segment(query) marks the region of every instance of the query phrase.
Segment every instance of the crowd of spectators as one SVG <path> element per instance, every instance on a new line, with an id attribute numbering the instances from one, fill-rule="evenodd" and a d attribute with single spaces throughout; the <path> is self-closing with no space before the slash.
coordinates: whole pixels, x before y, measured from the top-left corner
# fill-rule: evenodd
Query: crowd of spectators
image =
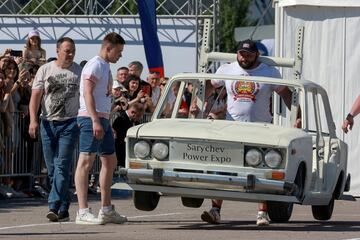
<path id="1" fill-rule="evenodd" d="M 26 141 L 21 157 L 25 158 L 25 169 L 29 172 L 33 171 L 34 167 L 41 170 L 41 173 L 46 173 L 46 168 L 42 159 L 33 159 L 34 145 L 38 140 L 30 138 L 28 133 L 29 117 L 29 106 L 32 84 L 37 71 L 42 64 L 55 60 L 55 57 L 51 57 L 46 60 L 46 52 L 41 46 L 41 39 L 38 31 L 34 30 L 29 32 L 23 51 L 18 51 L 6 48 L 0 56 L 0 152 L 5 153 L 0 155 L 0 196 L 11 197 L 21 197 L 26 196 L 20 191 L 30 185 L 19 177 L 13 176 L 1 177 L 2 174 L 9 172 L 14 165 L 16 149 L 21 141 Z M 169 78 L 161 77 L 159 72 L 148 72 L 145 79 L 141 79 L 144 65 L 139 61 L 134 61 L 125 66 L 119 67 L 114 75 L 112 91 L 112 110 L 110 118 L 116 140 L 117 151 L 118 165 L 124 168 L 125 162 L 124 139 L 126 135 L 126 131 L 132 126 L 149 120 L 163 92 Z M 207 86 L 206 101 L 206 114 L 209 118 L 222 119 L 226 110 L 226 91 L 212 88 Z M 179 113 L 185 116 L 196 111 L 192 111 L 191 101 L 192 85 L 188 84 L 184 93 Z M 169 117 L 179 86 L 174 84 L 166 101 L 165 117 Z M 83 60 L 79 64 L 82 68 L 88 60 Z M 14 121 L 14 117 L 20 118 L 20 122 Z M 92 186 L 96 189 L 96 185 L 92 181 Z M 5 139 L 11 139 L 10 143 Z M 125 122 L 124 127 L 120 126 Z"/>
<path id="2" fill-rule="evenodd" d="M 23 157 L 26 158 L 24 169 L 31 170 L 33 161 L 32 154 L 34 141 L 29 138 L 27 132 L 27 128 L 29 124 L 29 118 L 28 109 L 31 93 L 31 86 L 36 73 L 41 64 L 45 63 L 46 53 L 41 47 L 41 41 L 38 32 L 34 30 L 29 33 L 26 45 L 22 51 L 18 51 L 10 49 L 6 49 L 0 57 L 0 120 L 0 149 L 4 154 L 0 155 L 0 171 L 11 170 L 11 166 L 16 166 L 17 163 L 14 163 L 14 156 L 21 140 L 20 137 L 23 137 L 27 144 L 25 144 Z M 14 178 L 9 176 L 0 178 L 0 194 L 6 197 L 22 197 L 26 195 L 20 191 L 25 186 L 29 184 L 20 177 Z M 11 137 L 12 142 L 6 142 L 5 139 Z M 20 117 L 21 121 L 15 121 Z M 19 127 L 19 122 L 23 125 Z"/>
<path id="3" fill-rule="evenodd" d="M 45 63 L 56 60 L 56 57 L 51 57 L 46 60 L 46 52 L 41 46 L 41 39 L 38 31 L 32 30 L 28 34 L 23 50 L 4 49 L 0 57 L 0 154 L 0 189 L 0 197 L 6 198 L 32 196 L 31 192 L 27 191 L 32 183 L 23 179 L 14 169 L 17 160 L 20 158 L 24 159 L 25 166 L 22 166 L 22 172 L 33 173 L 35 168 L 41 170 L 41 174 L 45 174 L 47 170 L 41 156 L 33 160 L 35 144 L 39 139 L 33 139 L 28 135 L 29 119 L 29 105 L 33 80 L 39 67 Z M 110 116 L 110 120 L 113 125 L 114 135 L 116 139 L 116 146 L 123 151 L 116 151 L 119 166 L 124 167 L 125 163 L 124 140 L 127 130 L 132 126 L 149 120 L 159 100 L 165 86 L 167 82 L 168 78 L 161 78 L 159 72 L 149 72 L 146 76 L 145 80 L 141 79 L 143 69 L 143 64 L 139 61 L 134 61 L 125 66 L 119 67 L 114 75 L 112 91 L 112 112 Z M 83 68 L 88 60 L 83 60 L 79 65 Z M 26 144 L 21 149 L 21 155 L 19 152 L 20 147 L 25 140 Z M 92 186 L 96 189 L 96 185 L 92 181 Z M 14 120 L 19 118 L 19 122 Z M 43 179 L 44 185 L 47 183 Z M 187 109 L 191 106 L 186 106 Z"/>

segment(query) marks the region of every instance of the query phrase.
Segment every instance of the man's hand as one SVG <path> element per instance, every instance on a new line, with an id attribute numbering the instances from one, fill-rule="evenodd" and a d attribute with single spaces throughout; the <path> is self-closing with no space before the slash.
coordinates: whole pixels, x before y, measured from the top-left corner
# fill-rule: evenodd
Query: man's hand
<path id="1" fill-rule="evenodd" d="M 19 74 L 18 80 L 21 82 L 25 82 L 26 81 L 30 78 L 30 74 L 28 70 L 24 69 L 22 69 Z"/>
<path id="2" fill-rule="evenodd" d="M 37 136 L 39 128 L 39 126 L 38 122 L 34 121 L 32 121 L 31 123 L 30 121 L 29 127 L 29 131 L 28 131 L 31 138 L 35 139 Z"/>
<path id="3" fill-rule="evenodd" d="M 93 133 L 94 137 L 98 140 L 101 140 L 104 136 L 104 130 L 99 120 L 97 120 L 92 122 L 93 126 Z"/>
<path id="4" fill-rule="evenodd" d="M 343 120 L 342 130 L 346 133 L 348 133 L 349 130 L 353 130 L 352 129 L 354 123 L 353 116 L 350 114 L 348 114 L 348 115 L 344 121 Z"/>
<path id="5" fill-rule="evenodd" d="M 301 128 L 302 127 L 302 123 L 301 118 L 297 118 L 295 121 L 294 127 L 297 128 Z"/>
<path id="6" fill-rule="evenodd" d="M 189 111 L 191 111 L 189 112 L 195 116 L 197 116 L 197 114 L 198 114 L 200 110 L 197 105 L 196 102 L 197 101 L 195 101 L 191 103 Z"/>

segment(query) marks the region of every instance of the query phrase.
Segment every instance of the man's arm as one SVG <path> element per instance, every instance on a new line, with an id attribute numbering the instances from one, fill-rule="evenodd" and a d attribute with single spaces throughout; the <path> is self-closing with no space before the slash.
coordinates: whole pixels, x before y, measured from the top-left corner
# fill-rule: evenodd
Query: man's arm
<path id="1" fill-rule="evenodd" d="M 93 127 L 93 134 L 95 138 L 99 140 L 103 138 L 104 134 L 104 130 L 103 129 L 96 111 L 96 105 L 95 100 L 93 94 L 95 86 L 96 86 L 94 82 L 90 80 L 85 80 L 84 83 L 84 97 L 86 108 L 87 111 L 91 118 Z"/>
<path id="2" fill-rule="evenodd" d="M 285 103 L 288 109 L 291 110 L 291 109 L 292 91 L 287 87 L 283 87 L 280 89 L 275 91 L 278 93 Z M 299 128 L 301 127 L 301 108 L 299 107 L 297 114 L 297 118 L 295 122 L 294 127 Z"/>
<path id="3" fill-rule="evenodd" d="M 360 113 L 360 95 L 359 95 L 354 102 L 349 113 L 345 119 L 344 119 L 342 127 L 343 131 L 346 133 L 349 131 L 347 130 L 352 130 L 352 129 L 354 122 L 353 118 Z"/>
<path id="4" fill-rule="evenodd" d="M 29 113 L 30 119 L 29 130 L 29 134 L 31 138 L 36 138 L 39 128 L 38 118 L 37 114 L 40 106 L 41 100 L 44 90 L 42 89 L 33 89 L 32 91 L 30 100 L 29 105 Z"/>
<path id="5" fill-rule="evenodd" d="M 280 96 L 283 100 L 289 110 L 291 110 L 291 105 L 292 93 L 288 87 L 283 87 L 280 89 L 275 91 L 280 95 Z"/>

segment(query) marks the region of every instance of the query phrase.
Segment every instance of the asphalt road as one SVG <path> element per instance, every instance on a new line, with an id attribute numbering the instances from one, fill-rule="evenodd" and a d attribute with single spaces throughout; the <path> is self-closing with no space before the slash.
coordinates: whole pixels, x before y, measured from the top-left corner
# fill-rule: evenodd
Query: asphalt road
<path id="1" fill-rule="evenodd" d="M 132 199 L 114 199 L 113 203 L 120 212 L 128 216 L 129 222 L 123 225 L 108 224 L 103 226 L 92 226 L 76 225 L 74 222 L 77 205 L 75 201 L 71 206 L 71 221 L 64 223 L 49 223 L 45 217 L 47 210 L 46 200 L 36 199 L 20 199 L 0 200 L 0 239 L 84 239 L 88 240 L 95 239 L 146 239 L 195 240 L 223 239 L 227 240 L 234 239 L 274 239 L 278 240 L 287 239 L 338 239 L 360 239 L 360 202 L 336 201 L 333 217 L 330 221 L 320 222 L 313 219 L 310 206 L 295 205 L 292 217 L 288 223 L 274 224 L 264 227 L 255 226 L 256 203 L 233 202 L 229 201 L 224 203 L 222 214 L 222 223 L 218 225 L 212 225 L 203 223 L 200 218 L 202 211 L 207 210 L 210 201 L 206 200 L 201 208 L 195 209 L 183 207 L 179 198 L 173 197 L 162 197 L 157 208 L 151 212 L 145 212 L 134 209 Z M 99 207 L 98 197 L 93 196 L 90 205 L 97 214 Z"/>

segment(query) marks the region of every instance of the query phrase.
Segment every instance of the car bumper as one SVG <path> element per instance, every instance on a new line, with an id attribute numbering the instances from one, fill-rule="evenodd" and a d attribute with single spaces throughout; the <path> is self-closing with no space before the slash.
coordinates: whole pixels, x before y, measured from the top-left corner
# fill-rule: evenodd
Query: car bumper
<path id="1" fill-rule="evenodd" d="M 296 184 L 283 181 L 259 178 L 254 175 L 250 174 L 245 177 L 233 176 L 227 176 L 211 174 L 206 174 L 178 172 L 160 169 L 128 169 L 122 168 L 119 173 L 127 178 L 130 188 L 134 190 L 145 191 L 158 191 L 164 193 L 175 194 L 183 196 L 201 197 L 205 198 L 220 197 L 223 199 L 246 200 L 268 200 L 281 201 L 298 202 L 297 198 L 291 195 L 297 188 Z M 186 187 L 168 186 L 176 182 L 187 183 L 200 183 L 212 185 L 212 184 L 228 186 L 242 186 L 245 191 L 239 191 L 219 189 L 201 189 L 194 187 L 190 184 Z M 273 195 L 275 199 L 269 199 L 269 195 Z M 228 197 L 225 197 L 224 192 L 228 192 Z M 281 194 L 272 194 L 276 192 Z"/>

